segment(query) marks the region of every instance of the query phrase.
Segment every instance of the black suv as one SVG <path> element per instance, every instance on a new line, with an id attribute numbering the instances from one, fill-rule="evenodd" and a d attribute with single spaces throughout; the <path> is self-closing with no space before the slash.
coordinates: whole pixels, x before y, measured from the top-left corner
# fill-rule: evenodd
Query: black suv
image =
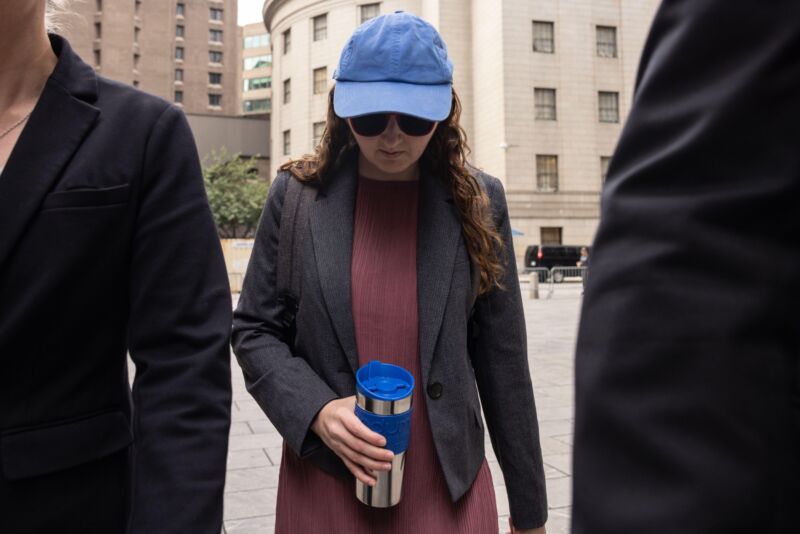
<path id="1" fill-rule="evenodd" d="M 580 259 L 582 246 L 554 245 L 532 245 L 527 247 L 525 254 L 524 263 L 525 271 L 529 272 L 535 268 L 543 268 L 550 269 L 553 267 L 575 267 Z M 543 272 L 540 278 L 544 276 Z M 559 282 L 562 280 L 555 280 Z"/>

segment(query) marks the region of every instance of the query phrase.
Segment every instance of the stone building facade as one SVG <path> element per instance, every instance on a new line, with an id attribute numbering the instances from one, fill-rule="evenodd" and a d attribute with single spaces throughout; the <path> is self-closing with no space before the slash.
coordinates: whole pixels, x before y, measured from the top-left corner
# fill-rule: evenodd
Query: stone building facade
<path id="1" fill-rule="evenodd" d="M 599 221 L 600 195 L 606 170 L 630 108 L 639 58 L 659 0 L 386 0 L 379 2 L 351 0 L 266 0 L 263 17 L 273 41 L 272 172 L 287 159 L 311 152 L 325 117 L 328 91 L 341 49 L 354 29 L 370 16 L 402 10 L 419 15 L 438 27 L 455 65 L 454 86 L 463 104 L 462 125 L 467 133 L 474 164 L 501 179 L 505 185 L 513 227 L 523 234 L 515 238 L 518 259 L 528 244 L 557 243 L 583 245 L 591 242 Z"/>

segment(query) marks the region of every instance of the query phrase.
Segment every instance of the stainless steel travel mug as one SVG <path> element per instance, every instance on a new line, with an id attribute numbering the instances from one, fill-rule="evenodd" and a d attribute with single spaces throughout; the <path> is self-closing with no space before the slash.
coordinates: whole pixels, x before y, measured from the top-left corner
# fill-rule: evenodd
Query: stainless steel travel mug
<path id="1" fill-rule="evenodd" d="M 399 503 L 401 497 L 406 451 L 408 447 L 412 409 L 411 405 L 414 385 L 413 375 L 401 367 L 373 361 L 358 370 L 356 374 L 357 389 L 355 411 L 360 420 L 372 430 L 384 436 L 387 440 L 386 447 L 394 453 L 391 470 L 376 472 L 376 485 L 371 487 L 356 479 L 356 495 L 361 502 L 370 506 L 383 508 L 393 506 Z"/>

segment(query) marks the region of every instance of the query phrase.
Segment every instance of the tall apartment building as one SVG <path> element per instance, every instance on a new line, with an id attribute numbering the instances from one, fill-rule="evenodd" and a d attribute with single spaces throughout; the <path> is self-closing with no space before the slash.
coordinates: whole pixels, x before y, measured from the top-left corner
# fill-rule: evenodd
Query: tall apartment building
<path id="1" fill-rule="evenodd" d="M 350 34 L 363 20 L 399 9 L 419 15 L 436 26 L 444 38 L 455 67 L 453 84 L 463 104 L 462 125 L 467 133 L 473 163 L 501 179 L 505 185 L 513 227 L 524 234 L 515 240 L 518 258 L 527 244 L 550 243 L 589 244 L 599 221 L 600 194 L 604 176 L 630 106 L 639 57 L 659 0 L 385 0 L 381 2 L 330 0 L 266 0 L 264 7 L 264 22 L 273 37 L 274 60 L 272 70 L 276 93 L 272 109 L 272 170 L 288 158 L 311 152 L 324 124 L 328 90 L 340 52 Z"/>
<path id="2" fill-rule="evenodd" d="M 240 86 L 237 77 L 240 47 L 237 41 L 237 0 L 86 0 L 72 4 L 73 15 L 66 20 L 65 36 L 82 58 L 104 76 L 136 87 L 181 105 L 187 113 L 237 115 Z"/>
<path id="3" fill-rule="evenodd" d="M 272 96 L 272 49 L 270 43 L 270 34 L 266 32 L 263 23 L 255 23 L 240 27 L 241 60 L 239 66 L 241 85 L 241 106 L 239 111 L 245 115 L 264 114 L 271 112 Z"/>

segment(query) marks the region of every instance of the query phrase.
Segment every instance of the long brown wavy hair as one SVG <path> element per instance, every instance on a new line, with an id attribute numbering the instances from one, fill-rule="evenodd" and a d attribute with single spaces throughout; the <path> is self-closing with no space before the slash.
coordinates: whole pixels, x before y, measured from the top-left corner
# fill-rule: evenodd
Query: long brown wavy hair
<path id="1" fill-rule="evenodd" d="M 433 176 L 443 177 L 452 191 L 455 205 L 459 213 L 462 230 L 468 252 L 473 262 L 480 270 L 480 282 L 479 293 L 484 294 L 494 286 L 503 287 L 502 280 L 507 253 L 499 233 L 492 220 L 488 196 L 480 187 L 474 173 L 478 171 L 467 163 L 466 157 L 469 152 L 464 131 L 460 125 L 461 105 L 457 94 L 453 90 L 451 110 L 447 118 L 439 123 L 420 160 L 420 164 Z M 323 184 L 326 177 L 358 152 L 358 146 L 346 120 L 335 115 L 333 103 L 335 86 L 329 91 L 327 117 L 324 132 L 314 154 L 309 154 L 281 165 L 279 170 L 288 171 L 300 181 L 311 184 Z"/>

